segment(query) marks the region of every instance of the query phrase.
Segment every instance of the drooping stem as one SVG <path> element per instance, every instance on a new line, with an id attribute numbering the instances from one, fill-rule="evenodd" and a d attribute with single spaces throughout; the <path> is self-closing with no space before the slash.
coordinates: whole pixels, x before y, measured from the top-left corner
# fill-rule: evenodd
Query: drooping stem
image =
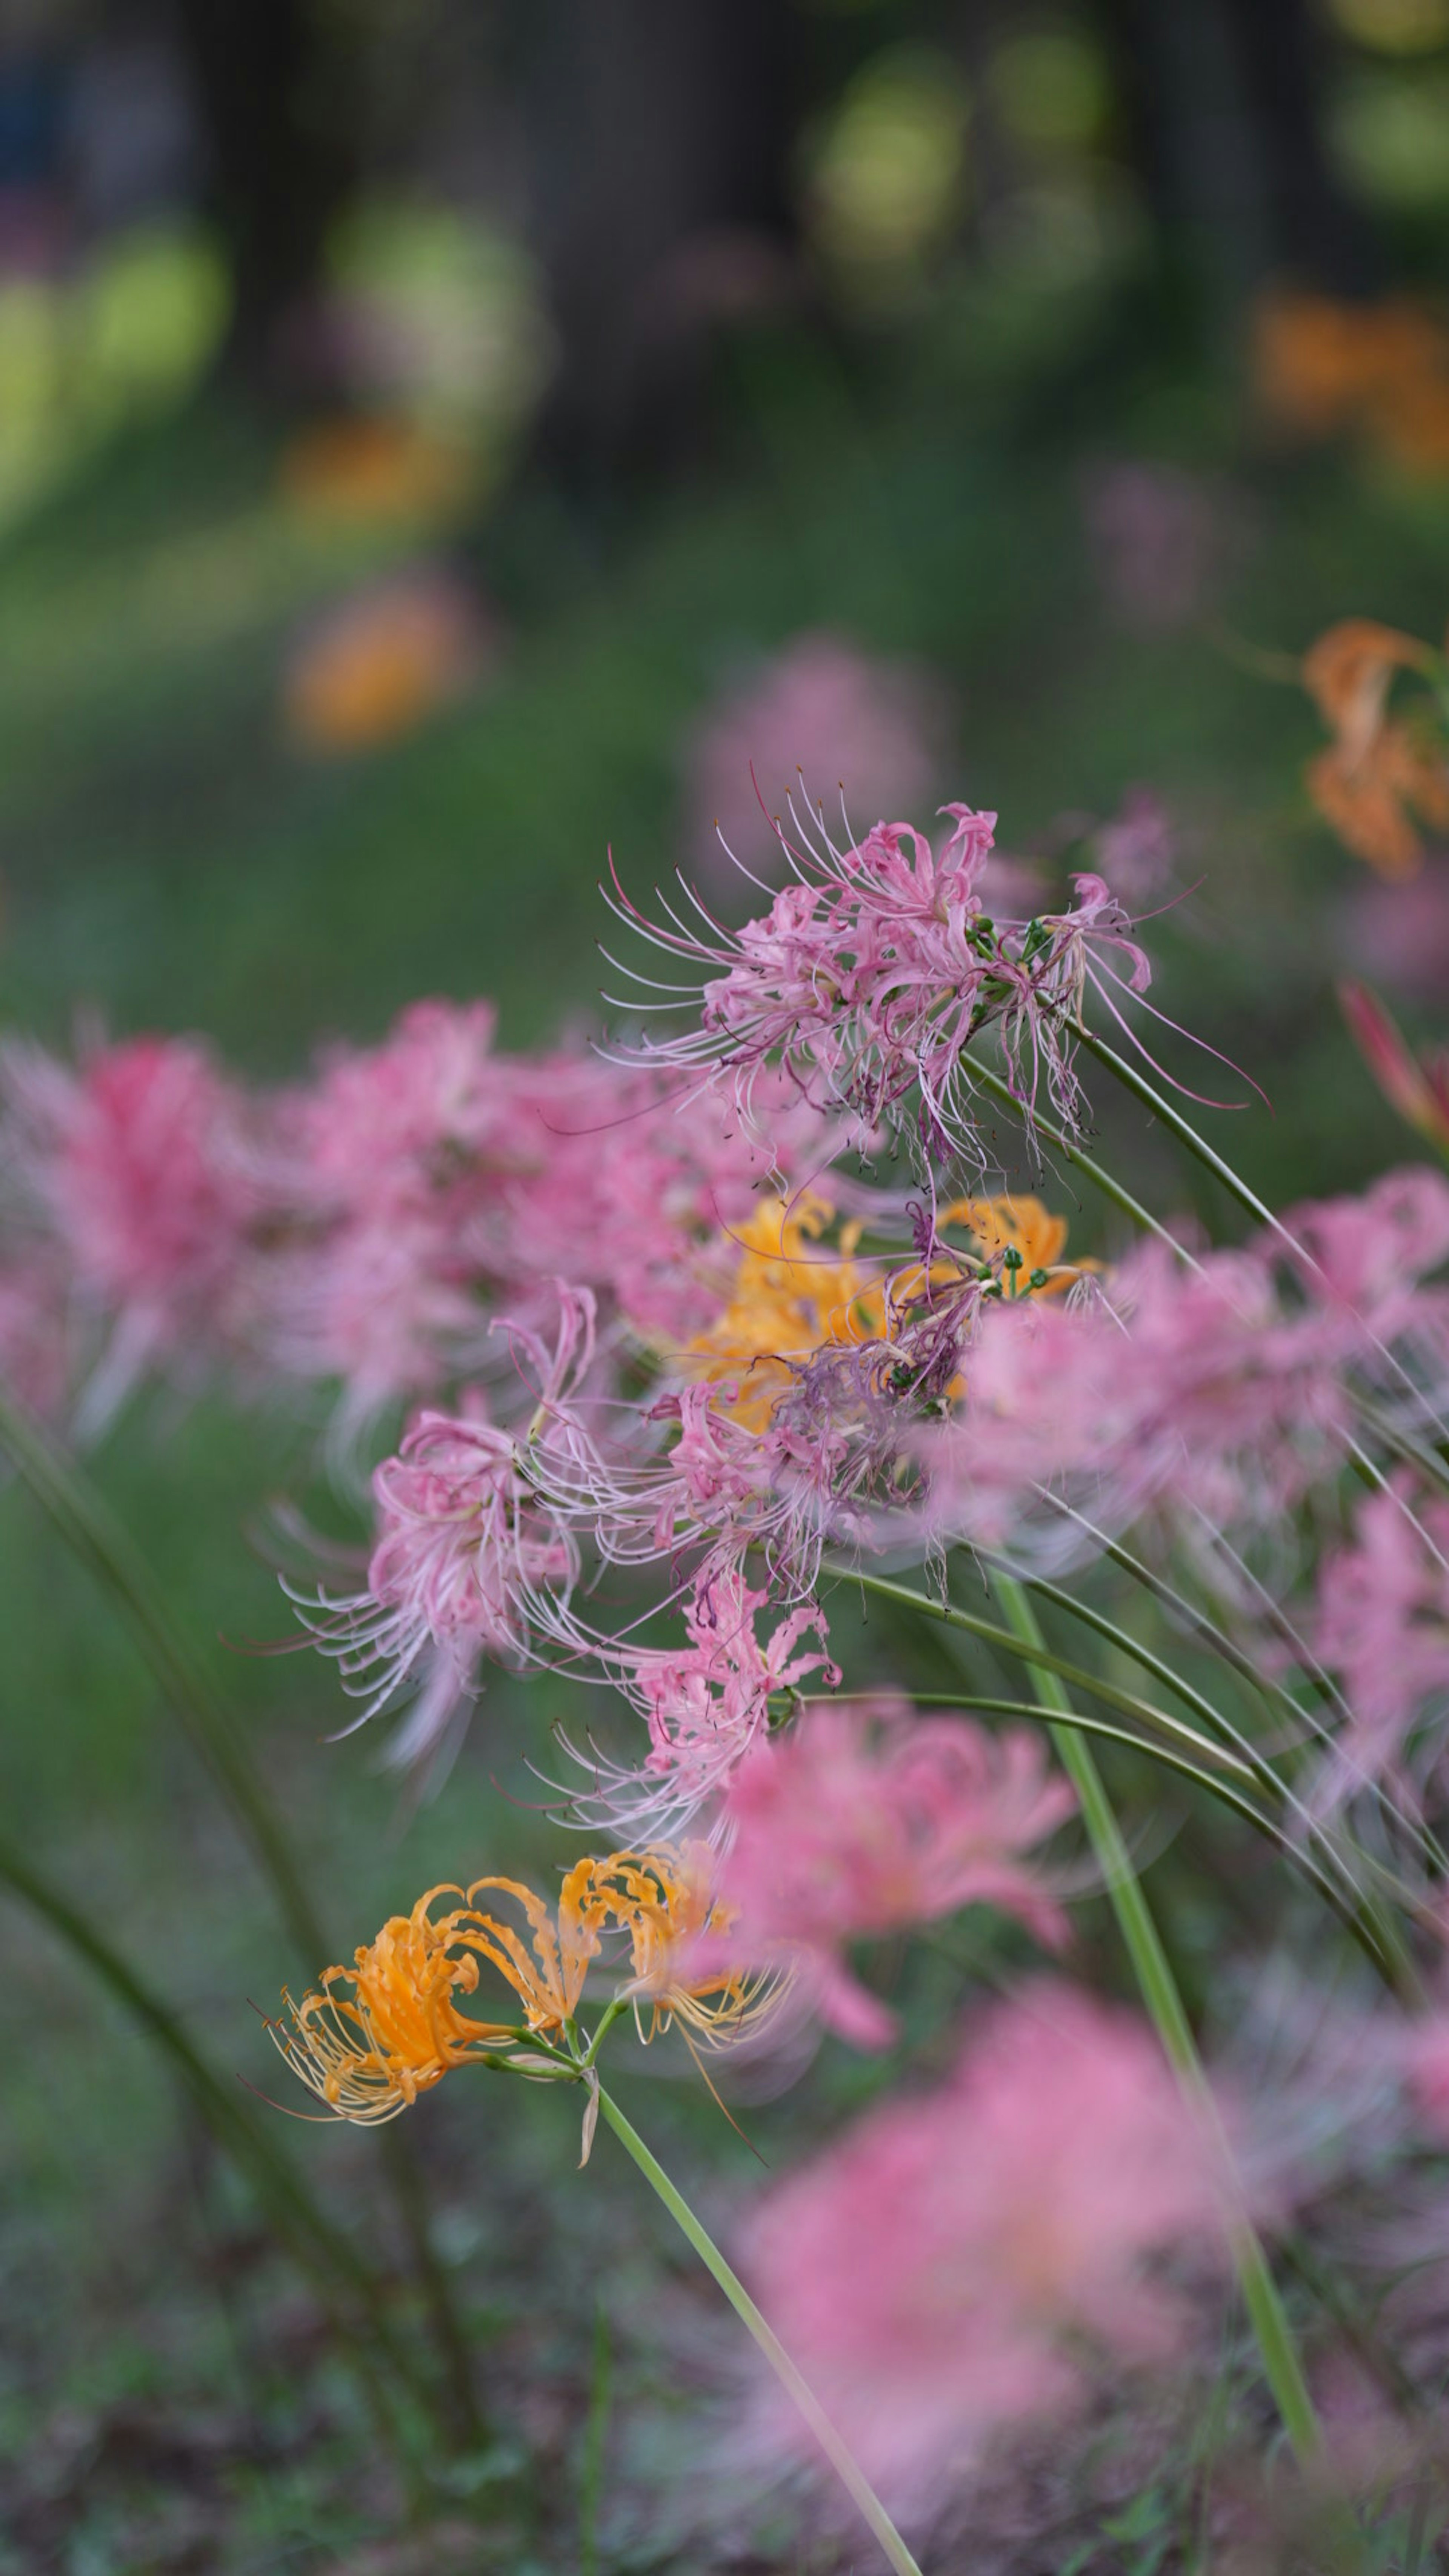
<path id="1" fill-rule="evenodd" d="M 897 2576 L 922 2576 L 917 2562 L 847 2446 L 769 2324 L 690 2207 L 608 2092 L 600 2087 L 599 2100 L 603 2117 L 665 2206 L 764 2354 L 881 2546 Z"/>
<path id="2" fill-rule="evenodd" d="M 1337 1859 L 1331 1872 L 1306 1838 L 1289 1836 L 1234 1787 L 1233 1779 L 1253 1785 L 1256 1773 L 1224 1748 L 1206 1748 L 1195 1732 L 1160 1710 L 1047 1650 L 1040 1640 L 1015 1634 L 932 1594 L 856 1567 L 837 1566 L 827 1560 L 824 1569 L 860 1589 L 974 1638 L 1056 1680 L 1059 1695 L 1049 1704 L 1038 1695 L 1037 1706 L 1080 1730 L 1113 1735 L 1192 1777 L 1275 1841 L 1276 1848 L 1310 1881 L 1394 1992 L 1405 1991 L 1401 1951 L 1374 1908 Z M 1165 1741 L 1093 1724 L 1071 1709 L 1060 1686 L 1067 1682 L 1133 1717 L 1137 1725 L 1162 1731 Z M 1232 1780 L 1213 1776 L 1168 1750 L 1172 1742 L 1192 1744 L 1232 1771 Z M 933 1695 L 933 1704 L 949 1705 Z"/>
<path id="3" fill-rule="evenodd" d="M 0 1448 L 56 1529 L 115 1605 L 176 1719 L 203 1757 L 273 1891 L 283 1920 L 303 1959 L 315 1965 L 336 1953 L 312 1900 L 284 1822 L 253 1763 L 233 1713 L 173 1623 L 161 1584 L 96 1487 L 43 1425 L 9 1392 L 0 1387 Z M 446 2381 L 456 2430 L 470 2444 L 482 2437 L 467 2344 L 431 2235 L 422 2186 L 410 2148 L 390 2127 L 378 2142 L 388 2183 L 407 2239 Z"/>
<path id="4" fill-rule="evenodd" d="M 1092 1752 L 1078 1732 L 1064 1725 L 1051 1729 L 1059 1756 L 1078 1793 L 1084 1820 L 1146 2007 L 1190 2105 L 1221 2144 L 1225 2169 L 1228 2159 L 1207 2080 L 1177 1984 Z M 1320 2453 L 1321 2435 L 1307 2383 L 1263 2248 L 1241 2200 L 1230 2211 L 1229 2232 L 1240 2289 L 1261 2350 L 1266 2376 L 1295 2454 L 1305 2464 Z M 993 1578 L 1004 1615 L 1024 1643 L 1040 1643 L 1040 1633 L 1027 1595 L 1015 1578 L 997 1572 Z M 1054 1712 L 1066 1704 L 1060 1681 L 1050 1670 L 1036 1666 L 1031 1685 L 1042 1709 Z"/>

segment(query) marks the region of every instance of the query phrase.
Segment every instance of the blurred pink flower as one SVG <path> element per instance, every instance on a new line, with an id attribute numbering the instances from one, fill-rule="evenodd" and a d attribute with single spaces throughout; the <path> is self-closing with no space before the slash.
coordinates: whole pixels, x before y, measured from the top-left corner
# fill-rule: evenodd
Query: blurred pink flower
<path id="1" fill-rule="evenodd" d="M 1415 1768 L 1425 1777 L 1443 1761 L 1443 1725 L 1449 1690 L 1449 1502 L 1419 1492 L 1402 1469 L 1386 1488 L 1366 1495 L 1357 1509 L 1351 1542 L 1326 1557 L 1320 1570 L 1312 1642 L 1318 1658 L 1341 1677 L 1351 1716 L 1332 1746 L 1319 1795 L 1324 1804 L 1342 1803 L 1362 1782 L 1391 1776 L 1402 1785 Z M 1433 1710 L 1439 1722 L 1416 1755 L 1410 1741 L 1417 1724 Z"/>
<path id="2" fill-rule="evenodd" d="M 1083 518 L 1094 569 L 1109 608 L 1122 625 L 1147 633 L 1164 633 L 1186 626 L 1202 614 L 1243 531 L 1218 491 L 1201 477 L 1174 465 L 1128 458 L 1096 467 L 1084 480 Z"/>
<path id="3" fill-rule="evenodd" d="M 1339 985 L 1339 1000 L 1348 1028 L 1368 1069 L 1390 1106 L 1442 1153 L 1449 1152 L 1449 1051 L 1440 1044 L 1415 1053 L 1376 993 L 1366 985 L 1345 981 Z"/>
<path id="4" fill-rule="evenodd" d="M 1171 887 L 1177 851 L 1177 835 L 1167 809 L 1152 789 L 1138 784 L 1127 789 L 1114 815 L 1096 827 L 1089 840 L 1094 862 L 1128 910 L 1136 912 L 1164 898 Z"/>
<path id="5" fill-rule="evenodd" d="M 1339 913 L 1339 946 L 1346 970 L 1355 976 L 1384 981 L 1414 999 L 1441 1006 L 1449 989 L 1449 857 L 1431 853 L 1416 876 L 1398 881 L 1373 880 L 1356 888 Z"/>
<path id="6" fill-rule="evenodd" d="M 246 1148 L 247 1114 L 241 1093 L 218 1073 L 205 1049 L 191 1040 L 148 1037 L 92 1048 L 73 1071 L 35 1046 L 10 1044 L 0 1069 L 9 1121 L 10 1167 L 63 1256 L 82 1307 L 109 1329 L 109 1340 L 82 1400 L 82 1427 L 99 1430 L 147 1366 L 185 1367 L 226 1347 L 239 1321 L 236 1306 L 249 1230 L 259 1206 Z"/>
<path id="7" fill-rule="evenodd" d="M 721 1822 L 726 1848 L 719 1893 L 733 1915 L 725 1946 L 750 1967 L 793 1965 L 827 2023 L 861 2046 L 884 2045 L 894 2033 L 894 2017 L 852 1976 L 844 1954 L 847 1942 L 930 1921 L 980 1901 L 1018 1915 L 1039 1939 L 1056 1945 L 1066 1937 L 1066 1920 L 1022 1854 L 1056 1830 L 1077 1804 L 1070 1785 L 1049 1775 L 1043 1738 L 1024 1728 L 995 1735 L 965 1719 L 916 1717 L 900 1702 L 811 1707 L 782 1740 L 756 1743 L 733 1777 Z"/>
<path id="8" fill-rule="evenodd" d="M 1300 1205 L 1287 1212 L 1282 1223 L 1310 1258 L 1298 1265 L 1310 1296 L 1347 1307 L 1374 1333 L 1385 1340 L 1428 1325 L 1439 1304 L 1420 1284 L 1449 1259 L 1449 1179 L 1431 1166 L 1410 1166 L 1385 1174 L 1360 1194 Z"/>
<path id="9" fill-rule="evenodd" d="M 928 802 L 941 776 L 945 705 L 940 684 L 912 665 L 870 657 L 834 634 L 813 631 L 799 635 L 754 674 L 721 696 L 693 728 L 685 744 L 687 854 L 692 866 L 727 897 L 747 887 L 720 846 L 721 837 L 745 868 L 772 885 L 785 873 L 785 858 L 770 823 L 791 797 L 824 807 L 827 829 L 838 839 L 842 792 L 855 829 L 863 830 L 884 814 L 905 812 Z"/>
<path id="10" fill-rule="evenodd" d="M 1078 1302 L 1010 1301 L 983 1306 L 968 1360 L 965 1397 L 951 1421 L 919 1442 L 935 1486 L 929 1507 L 939 1530 L 987 1545 L 1024 1544 L 1048 1489 L 1108 1526 L 1120 1526 L 1151 1507 L 1206 1512 L 1217 1527 L 1272 1522 L 1341 1451 L 1348 1411 L 1342 1368 L 1366 1338 L 1354 1319 L 1284 1305 L 1268 1262 L 1251 1251 L 1209 1253 L 1189 1271 L 1155 1241 L 1140 1248 Z M 1044 1525 L 1064 1551 L 1069 1533 L 1049 1512 Z"/>
<path id="11" fill-rule="evenodd" d="M 1180 2342 L 1188 2312 L 1160 2269 L 1187 2242 L 1218 2246 L 1224 2219 L 1218 2167 L 1146 2025 L 1059 1982 L 1041 1980 L 976 2024 L 953 2076 L 939 2091 L 874 2109 L 834 2147 L 769 2191 L 745 2231 L 744 2263 L 766 2314 L 868 2473 L 901 2510 L 923 2511 L 1000 2424 L 1069 2405 L 1085 2389 L 1093 2349 L 1120 2362 L 1163 2362 Z M 752 2429 L 761 2446 L 774 2452 L 803 2438 L 773 2396 L 761 2397 Z"/>

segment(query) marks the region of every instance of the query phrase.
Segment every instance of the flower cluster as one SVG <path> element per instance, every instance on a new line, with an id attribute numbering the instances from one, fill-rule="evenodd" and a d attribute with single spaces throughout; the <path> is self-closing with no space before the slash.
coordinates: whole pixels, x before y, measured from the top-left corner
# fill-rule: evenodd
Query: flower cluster
<path id="1" fill-rule="evenodd" d="M 1229 1248 L 1168 1230 L 1082 1149 L 1084 1051 L 1197 1140 L 1092 1019 L 1146 997 L 1149 963 L 1103 877 L 1081 874 L 1069 909 L 997 917 L 982 895 L 996 818 L 954 804 L 940 839 L 884 820 L 849 845 L 779 832 L 787 880 L 740 929 L 618 910 L 697 977 L 636 1007 L 696 1014 L 683 1036 L 526 1056 L 499 1050 L 489 1004 L 418 1003 L 376 1047 L 330 1049 L 297 1085 L 249 1090 L 186 1039 L 87 1046 L 75 1068 L 15 1045 L 0 1060 L 0 1361 L 15 1392 L 94 1434 L 142 1378 L 226 1375 L 276 1400 L 319 1389 L 335 1465 L 370 1468 L 371 1530 L 350 1575 L 290 1582 L 292 1603 L 364 1719 L 396 1718 L 389 1753 L 438 1782 L 491 1665 L 589 1683 L 589 1720 L 559 1723 L 555 1820 L 612 1847 L 565 1869 L 555 1903 L 515 1877 L 435 1889 L 288 2009 L 276 2043 L 329 2115 L 385 2121 L 469 2062 L 573 2084 L 625 2136 L 597 2063 L 618 2014 L 709 2049 L 802 2024 L 872 2050 L 914 2037 L 924 1973 L 907 1966 L 899 2021 L 882 1997 L 899 1949 L 970 1906 L 991 1909 L 991 1966 L 1067 1943 L 1070 1877 L 1048 1848 L 1069 1824 L 1091 1847 L 1074 1876 L 1112 1898 L 1175 2064 L 1131 2018 L 1037 1981 L 980 2020 L 943 2085 L 884 2107 L 766 2199 L 747 2237 L 765 2302 L 842 2430 L 889 2487 L 917 2500 L 1017 2415 L 1071 2406 L 1096 2360 L 1157 2362 L 1184 2338 L 1183 2264 L 1225 2240 L 1222 2156 L 1166 1963 L 1122 1891 L 1131 1865 L 1086 1747 L 1095 1731 L 1166 1762 L 1259 1831 L 1398 1985 L 1439 1909 L 1449 1739 L 1449 1178 L 1415 1167 L 1273 1219 L 1238 1185 L 1251 1227 Z M 1434 675 L 1419 647 L 1359 626 L 1323 640 L 1308 674 L 1337 738 L 1318 786 L 1400 860 L 1443 789 L 1439 748 L 1386 709 L 1395 670 Z M 1357 1027 L 1423 1133 L 1442 1136 L 1440 1084 L 1359 996 Z M 1141 1228 L 1083 1256 L 1053 1152 Z M 1140 888 L 1167 864 L 1157 812 L 1139 806 L 1117 829 Z M 936 1622 L 936 1659 L 896 1657 L 900 1615 Z M 870 1637 L 839 1615 L 855 1584 L 883 1613 Z M 1190 1671 L 1159 1649 L 1189 1635 Z"/>

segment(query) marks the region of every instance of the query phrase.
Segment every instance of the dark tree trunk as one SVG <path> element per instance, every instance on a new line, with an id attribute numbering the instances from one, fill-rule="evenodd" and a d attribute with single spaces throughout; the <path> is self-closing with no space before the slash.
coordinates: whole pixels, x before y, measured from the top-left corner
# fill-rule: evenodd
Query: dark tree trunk
<path id="1" fill-rule="evenodd" d="M 1320 118 L 1322 70 L 1320 37 L 1305 0 L 1223 0 L 1233 36 L 1247 110 L 1257 138 L 1268 227 L 1276 264 L 1330 289 L 1349 294 L 1365 291 L 1378 282 L 1379 266 L 1367 227 L 1338 186 L 1325 153 Z"/>
<path id="2" fill-rule="evenodd" d="M 234 306 L 224 363 L 259 387 L 272 388 L 294 372 L 288 325 L 301 322 L 316 286 L 326 231 L 351 177 L 340 106 L 344 72 L 306 0 L 176 0 L 177 16 L 209 145 L 213 205 L 231 258 Z"/>
<path id="3" fill-rule="evenodd" d="M 1097 0 L 1098 13 L 1116 55 L 1132 145 L 1168 255 L 1218 293 L 1240 294 L 1269 276 L 1288 272 L 1335 292 L 1354 293 L 1371 286 L 1378 272 L 1371 235 L 1335 182 L 1321 139 L 1318 54 L 1306 0 Z"/>
<path id="4" fill-rule="evenodd" d="M 572 479 L 608 477 L 625 462 L 662 463 L 689 443 L 711 321 L 768 301 L 784 291 L 794 238 L 788 171 L 802 94 L 799 17 L 783 0 L 539 0 L 531 69 L 537 233 L 549 279 L 562 359 L 542 431 L 545 454 Z"/>

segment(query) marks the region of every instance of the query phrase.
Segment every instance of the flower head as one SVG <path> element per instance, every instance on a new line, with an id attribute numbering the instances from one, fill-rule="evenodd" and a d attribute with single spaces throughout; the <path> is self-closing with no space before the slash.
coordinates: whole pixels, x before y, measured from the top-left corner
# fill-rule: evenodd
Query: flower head
<path id="1" fill-rule="evenodd" d="M 557 1341 L 550 1353 L 532 1333 L 514 1330 L 519 1353 L 538 1364 L 534 1431 L 522 1440 L 487 1420 L 478 1399 L 467 1414 L 421 1413 L 372 1479 L 377 1522 L 365 1589 L 344 1599 L 292 1596 L 318 1645 L 334 1657 L 353 1695 L 366 1699 L 365 1720 L 411 1688 L 418 1697 L 393 1752 L 399 1762 L 426 1756 L 438 1746 L 460 1704 L 472 1695 L 481 1657 L 518 1667 L 536 1658 L 541 1642 L 576 1644 L 568 1603 L 582 1563 L 567 1492 L 556 1492 L 549 1478 L 550 1436 L 556 1413 L 568 1436 L 568 1391 L 590 1365 L 594 1309 L 588 1293 L 560 1291 Z"/>
<path id="2" fill-rule="evenodd" d="M 845 1944 L 940 1918 L 969 1903 L 986 1902 L 1019 1916 L 1039 1938 L 1055 1943 L 1065 1936 L 1065 1920 L 1024 1856 L 1075 1810 L 1075 1794 L 1064 1780 L 1049 1778 L 1041 1737 L 1023 1728 L 996 1736 L 965 1720 L 913 1716 L 904 1706 L 887 1702 L 811 1707 L 782 1739 L 758 1743 L 737 1770 L 725 1804 L 721 1892 L 734 1917 L 729 1939 L 739 1958 L 792 1964 L 829 2024 L 861 2045 L 881 2045 L 893 2035 L 893 2018 L 849 1971 Z"/>
<path id="3" fill-rule="evenodd" d="M 769 1603 L 769 1593 L 749 1589 L 738 1567 L 723 1566 L 700 1573 L 684 1611 L 688 1643 L 675 1649 L 618 1648 L 614 1656 L 617 1681 L 646 1717 L 652 1749 L 640 1771 L 606 1765 L 593 1751 L 577 1756 L 594 1772 L 595 1788 L 581 1803 L 586 1812 L 652 1835 L 676 1831 L 720 1795 L 749 1748 L 768 1728 L 772 1695 L 789 1692 L 809 1675 L 821 1671 L 833 1682 L 840 1678 L 824 1651 L 796 1651 L 811 1628 L 824 1640 L 827 1626 L 817 1605 L 806 1603 L 781 1618 L 764 1645 L 756 1634 L 757 1616 Z"/>
<path id="4" fill-rule="evenodd" d="M 238 1297 L 258 1195 L 243 1144 L 247 1119 L 239 1092 L 220 1075 L 203 1047 L 189 1040 L 148 1037 L 91 1049 L 74 1072 L 34 1047 L 13 1045 L 4 1052 L 3 1084 L 11 1119 L 10 1158 L 45 1232 L 56 1242 L 69 1268 L 82 1305 L 112 1327 L 112 1338 L 86 1400 L 92 1428 L 99 1428 L 144 1367 L 212 1354 L 239 1331 Z"/>
<path id="5" fill-rule="evenodd" d="M 285 2061 L 330 2114 L 366 2125 L 392 2119 L 456 2066 L 496 2058 L 526 2036 L 551 2041 L 569 2032 L 583 1997 L 586 1974 L 612 1932 L 625 1937 L 629 1971 L 619 1995 L 634 2004 L 646 2039 L 678 2017 L 711 2043 L 733 2034 L 764 2003 L 765 1989 L 731 1969 L 694 1963 L 693 1953 L 714 1927 L 715 1904 L 709 1855 L 699 1845 L 581 1859 L 566 1875 L 554 1910 L 529 1887 L 504 1877 L 483 1877 L 468 1887 L 436 1886 L 355 1953 L 352 1968 L 332 1967 L 298 2004 L 285 1995 L 286 2019 L 267 2025 Z M 519 2008 L 510 2018 L 484 2017 L 466 2006 L 480 1995 L 483 1972 L 494 1972 Z M 506 1898 L 525 1928 L 476 1902 L 485 1893 Z M 531 2071 L 570 2070 L 568 2060 L 524 2059 Z"/>
<path id="6" fill-rule="evenodd" d="M 962 1151 L 979 1164 L 968 1050 L 988 1024 L 998 1028 L 1019 1094 L 1028 1110 L 1043 1074 L 1059 1114 L 1075 1126 L 1081 1103 L 1070 1063 L 1071 1035 L 1099 951 L 1122 951 L 1132 992 L 1145 990 L 1151 970 L 1128 936 L 1130 923 L 1099 877 L 1080 876 L 1071 912 L 997 924 L 984 913 L 979 884 L 993 843 L 995 816 L 955 804 L 943 808 L 954 826 L 940 851 L 909 825 L 880 823 L 855 846 L 786 846 L 794 873 L 763 915 L 733 934 L 700 912 L 709 936 L 695 935 L 670 911 L 667 925 L 650 924 L 619 896 L 620 916 L 667 952 L 706 969 L 696 1029 L 661 1046 L 639 1046 L 626 1061 L 671 1064 L 726 1081 L 745 1116 L 758 1115 L 760 1077 L 781 1068 L 817 1109 L 846 1113 L 859 1140 L 868 1141 L 885 1121 L 901 1123 L 915 1094 L 914 1124 L 928 1162 Z"/>
<path id="7" fill-rule="evenodd" d="M 745 2260 L 767 2315 L 873 2480 L 906 2505 L 922 2508 L 1003 2421 L 1060 2409 L 1083 2391 L 1089 2354 L 1160 2363 L 1179 2339 L 1184 2312 L 1157 2268 L 1185 2239 L 1220 2240 L 1222 2217 L 1214 2160 L 1146 2026 L 1063 1985 L 1044 1981 L 986 2014 L 970 2036 L 953 2078 L 936 2093 L 889 2103 L 865 2116 L 837 2145 L 768 2191 L 745 2234 Z M 761 2404 L 758 2437 L 770 2450 L 795 2440 L 795 2426 Z"/>

